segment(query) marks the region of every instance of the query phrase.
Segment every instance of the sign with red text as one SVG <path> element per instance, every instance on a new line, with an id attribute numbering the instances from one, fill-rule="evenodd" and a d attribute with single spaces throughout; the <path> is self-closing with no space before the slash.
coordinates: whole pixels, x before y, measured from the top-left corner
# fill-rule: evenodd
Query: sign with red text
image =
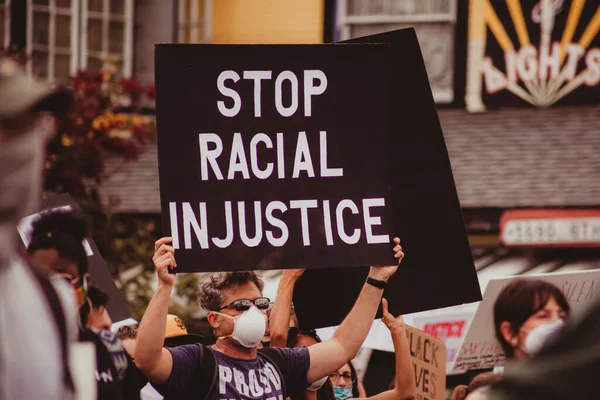
<path id="1" fill-rule="evenodd" d="M 573 312 L 587 305 L 600 294 L 600 270 L 588 270 L 588 271 L 556 273 L 512 277 L 490 280 L 486 288 L 482 301 L 479 305 L 465 338 L 453 367 L 456 370 L 486 369 L 504 365 L 505 357 L 501 346 L 495 336 L 494 314 L 493 310 L 495 301 L 503 288 L 514 279 L 538 279 L 550 282 L 562 290 L 570 304 Z"/>
<path id="2" fill-rule="evenodd" d="M 501 227 L 501 239 L 506 246 L 536 247 L 600 247 L 600 210 L 510 210 L 503 214 L 500 221 Z"/>
<path id="3" fill-rule="evenodd" d="M 444 342 L 446 350 L 446 370 L 451 372 L 461 346 L 468 330 L 469 325 L 473 317 L 473 313 L 462 313 L 460 314 L 453 314 L 430 316 L 415 316 L 412 322 L 412 326 Z"/>
<path id="4" fill-rule="evenodd" d="M 496 107 L 500 106 L 531 105 L 537 107 L 547 107 L 557 104 L 596 104 L 600 94 L 600 38 L 598 34 L 600 26 L 600 6 L 597 1 L 562 0 L 470 0 L 467 57 L 467 72 L 466 103 L 469 111 L 481 111 L 487 106 Z"/>
<path id="5" fill-rule="evenodd" d="M 312 268 L 394 264 L 392 239 L 393 227 L 390 199 L 389 93 L 389 46 L 384 44 L 338 46 L 314 45 L 230 45 L 157 45 L 156 50 L 156 70 L 158 153 L 162 216 L 166 235 L 172 236 L 179 272 L 290 268 Z"/>

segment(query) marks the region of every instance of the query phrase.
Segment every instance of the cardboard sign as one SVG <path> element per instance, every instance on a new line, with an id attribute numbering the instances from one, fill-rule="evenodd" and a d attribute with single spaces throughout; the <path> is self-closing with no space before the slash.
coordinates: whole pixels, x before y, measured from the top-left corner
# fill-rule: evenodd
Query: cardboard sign
<path id="1" fill-rule="evenodd" d="M 92 237 L 87 237 L 83 243 L 84 247 L 88 256 L 88 268 L 91 278 L 92 284 L 100 288 L 106 292 L 110 298 L 107 304 L 107 309 L 113 321 L 116 322 L 130 318 L 131 314 L 127 305 L 115 283 L 106 263 L 100 254 Z M 44 199 L 41 204 L 39 213 L 23 218 L 17 228 L 25 247 L 29 245 L 31 238 L 31 225 L 42 213 L 53 211 L 80 211 L 79 205 L 67 194 L 59 194 Z"/>
<path id="2" fill-rule="evenodd" d="M 406 332 L 409 344 L 410 353 L 412 358 L 415 377 L 415 382 L 417 391 L 414 399 L 426 400 L 445 399 L 446 373 L 446 347 L 443 341 L 437 339 L 432 336 L 413 327 L 406 325 Z M 387 328 L 384 323 L 379 320 L 374 323 L 369 336 L 362 347 L 385 351 L 394 352 L 393 342 L 390 332 Z"/>
<path id="3" fill-rule="evenodd" d="M 444 342 L 411 326 L 406 325 L 406 332 L 413 364 L 417 392 L 415 399 L 428 400 L 445 399 L 446 373 L 446 348 Z M 394 353 L 394 347 L 390 331 L 381 320 L 375 320 L 369 334 L 362 347 L 366 348 Z M 336 328 L 318 329 L 319 338 L 326 340 L 333 336 Z"/>
<path id="4" fill-rule="evenodd" d="M 289 268 L 314 268 L 394 263 L 391 243 L 393 228 L 390 200 L 390 154 L 397 154 L 389 145 L 389 45 L 230 45 L 156 45 L 156 69 L 158 152 L 162 215 L 165 234 L 173 237 L 179 272 Z"/>
<path id="5" fill-rule="evenodd" d="M 552 283 L 562 290 L 570 304 L 573 312 L 577 312 L 577 310 L 589 303 L 600 294 L 600 270 L 591 270 L 587 271 L 556 273 L 522 276 L 490 280 L 485 291 L 484 297 L 477 310 L 454 365 L 454 370 L 486 369 L 504 365 L 505 357 L 502 348 L 495 336 L 493 307 L 498 296 L 503 288 L 514 279 L 540 279 Z"/>
<path id="6" fill-rule="evenodd" d="M 479 301 L 481 294 L 444 140 L 415 31 L 411 28 L 355 39 L 356 42 L 389 43 L 392 47 L 392 68 L 394 72 L 390 84 L 393 93 L 390 117 L 391 141 L 394 151 L 391 193 L 396 234 L 402 241 L 405 257 L 398 271 L 390 280 L 385 291 L 392 314 L 397 315 Z M 298 318 L 304 329 L 339 325 L 351 309 L 368 273 L 368 268 L 309 270 L 297 282 L 294 297 L 294 302 Z M 349 266 L 354 264 L 343 264 L 341 258 L 339 265 Z M 385 251 L 392 252 L 390 245 Z"/>
<path id="7" fill-rule="evenodd" d="M 425 333 L 407 325 L 407 336 L 409 341 L 410 351 L 413 360 L 413 364 L 415 375 L 415 381 L 417 390 L 415 399 L 420 400 L 434 400 L 438 399 L 442 400 L 446 398 L 445 387 L 446 389 L 446 351 L 444 343 Z"/>

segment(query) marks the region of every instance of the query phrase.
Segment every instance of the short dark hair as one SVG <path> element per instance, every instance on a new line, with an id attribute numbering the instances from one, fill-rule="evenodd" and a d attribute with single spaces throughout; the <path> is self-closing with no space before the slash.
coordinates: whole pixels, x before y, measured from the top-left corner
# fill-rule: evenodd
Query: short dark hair
<path id="1" fill-rule="evenodd" d="M 42 213 L 40 217 L 33 223 L 32 228 L 31 241 L 28 247 L 27 252 L 31 254 L 40 249 L 55 249 L 61 258 L 73 261 L 77 263 L 78 272 L 81 278 L 88 272 L 88 264 L 87 255 L 82 243 L 88 233 L 87 224 L 83 218 L 71 212 L 57 211 L 54 212 Z"/>
<path id="2" fill-rule="evenodd" d="M 108 294 L 98 287 L 91 285 L 88 289 L 87 293 L 87 297 L 88 301 L 86 301 L 80 306 L 79 313 L 82 327 L 86 327 L 89 314 L 91 312 L 90 305 L 95 309 L 98 309 L 102 307 L 105 307 L 109 300 Z"/>
<path id="3" fill-rule="evenodd" d="M 139 324 L 135 324 L 133 325 L 128 325 L 122 326 L 117 330 L 116 335 L 120 340 L 129 339 L 136 339 L 137 337 L 138 328 Z"/>
<path id="4" fill-rule="evenodd" d="M 223 290 L 230 288 L 234 288 L 249 283 L 254 283 L 262 294 L 264 286 L 263 282 L 256 272 L 252 271 L 236 271 L 234 272 L 222 272 L 211 274 L 207 281 L 200 283 L 199 288 L 199 300 L 202 307 L 209 311 L 218 311 L 224 299 Z"/>
<path id="5" fill-rule="evenodd" d="M 557 287 L 551 283 L 545 281 L 532 279 L 516 279 L 503 288 L 494 305 L 494 319 L 496 336 L 504 351 L 507 358 L 514 357 L 514 349 L 511 344 L 506 341 L 500 329 L 501 323 L 505 321 L 510 322 L 513 333 L 516 334 L 527 319 L 545 307 L 550 298 L 554 298 L 557 303 L 566 314 L 570 314 L 570 306 L 562 291 Z"/>

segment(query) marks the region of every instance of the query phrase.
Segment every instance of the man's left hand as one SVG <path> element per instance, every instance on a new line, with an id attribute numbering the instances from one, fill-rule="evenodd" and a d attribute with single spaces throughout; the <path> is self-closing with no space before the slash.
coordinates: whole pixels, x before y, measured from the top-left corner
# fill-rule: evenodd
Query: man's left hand
<path id="1" fill-rule="evenodd" d="M 372 279 L 382 280 L 387 282 L 390 277 L 397 271 L 398 267 L 404 256 L 400 242 L 400 238 L 394 238 L 393 241 L 395 246 L 393 248 L 394 256 L 398 261 L 398 265 L 388 266 L 381 266 L 377 267 L 373 266 L 370 267 L 369 277 L 374 278 Z"/>

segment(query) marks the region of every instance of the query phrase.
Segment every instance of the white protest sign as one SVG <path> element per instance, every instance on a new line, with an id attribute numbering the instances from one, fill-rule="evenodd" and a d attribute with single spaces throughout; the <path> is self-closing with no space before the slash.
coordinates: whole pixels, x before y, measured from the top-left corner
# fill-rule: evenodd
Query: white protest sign
<path id="1" fill-rule="evenodd" d="M 70 370 L 72 375 L 75 388 L 75 400 L 95 400 L 97 397 L 97 383 L 95 375 L 96 367 L 96 350 L 93 343 L 72 343 L 70 349 L 69 360 Z"/>
<path id="2" fill-rule="evenodd" d="M 466 311 L 453 311 L 455 312 L 436 315 L 427 315 L 427 312 L 415 315 L 413 321 L 412 326 L 444 342 L 446 349 L 446 370 L 451 375 L 453 366 L 472 320 L 477 306 L 469 304 L 469 308 L 473 308 L 472 312 Z M 467 309 L 467 307 L 462 307 L 462 309 Z M 458 370 L 456 373 L 463 372 Z M 450 307 L 453 309 L 458 307 Z"/>
<path id="3" fill-rule="evenodd" d="M 464 340 L 453 368 L 458 370 L 486 369 L 504 365 L 505 357 L 502 348 L 495 336 L 493 305 L 502 289 L 510 282 L 515 279 L 537 279 L 549 282 L 561 289 L 572 307 L 572 311 L 576 311 L 587 304 L 598 295 L 598 288 L 600 284 L 600 270 L 587 270 L 589 271 L 568 272 L 510 277 L 490 280 Z"/>

